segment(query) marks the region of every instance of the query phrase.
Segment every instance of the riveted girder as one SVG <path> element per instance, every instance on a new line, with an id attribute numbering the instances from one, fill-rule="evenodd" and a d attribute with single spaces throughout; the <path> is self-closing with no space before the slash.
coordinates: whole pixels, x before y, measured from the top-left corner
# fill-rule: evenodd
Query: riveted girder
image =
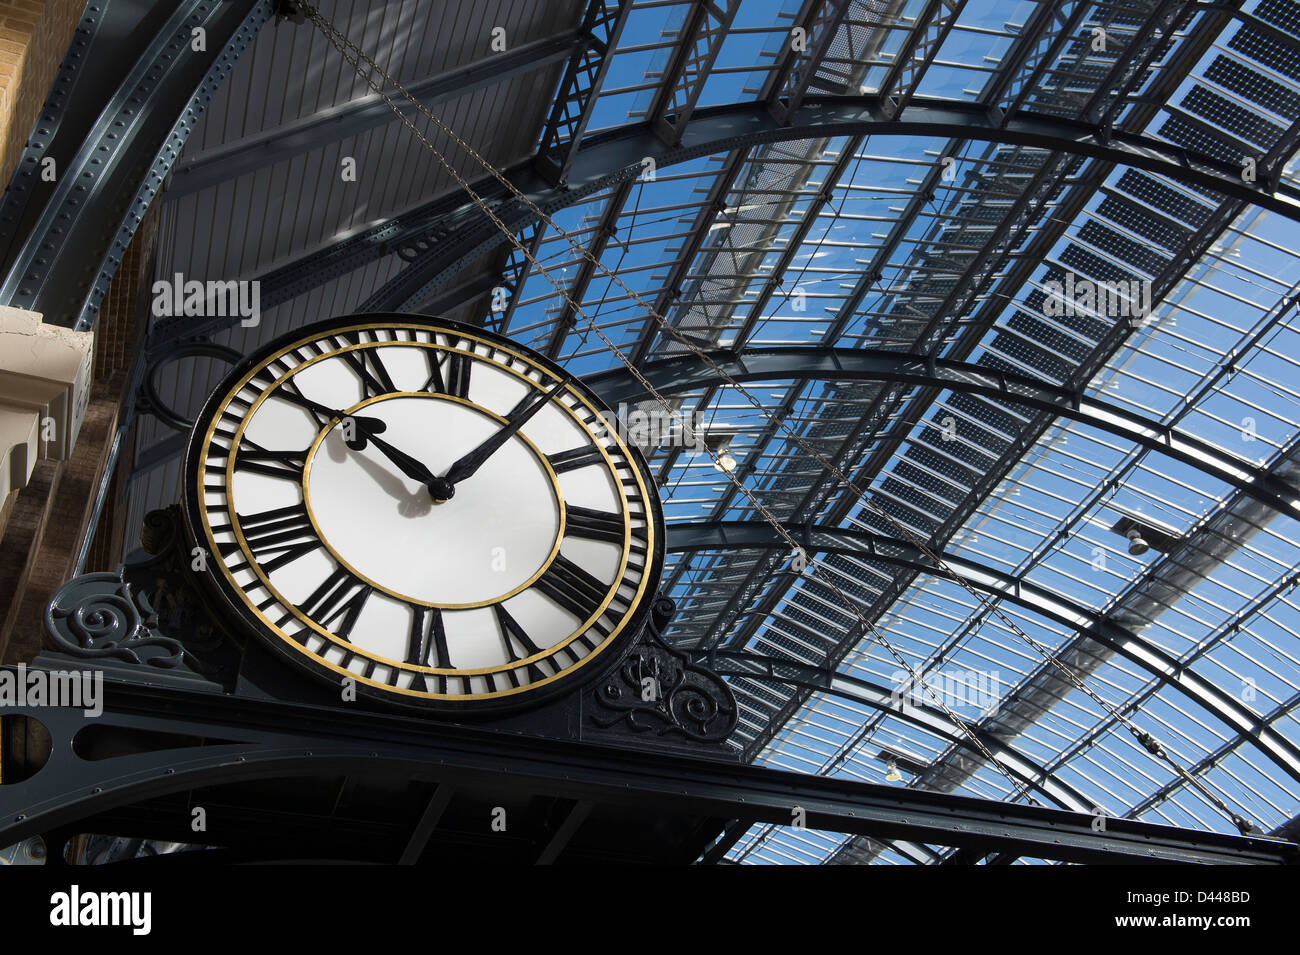
<path id="1" fill-rule="evenodd" d="M 795 346 L 747 349 L 739 355 L 726 351 L 707 353 L 707 358 L 691 353 L 653 362 L 640 370 L 648 382 L 665 396 L 725 385 L 721 372 L 738 382 L 808 380 L 901 382 L 908 385 L 941 387 L 957 392 L 978 394 L 1052 412 L 1121 437 L 1191 465 L 1265 503 L 1279 513 L 1300 519 L 1300 490 L 1269 473 L 1267 469 L 1225 452 L 1213 443 L 1074 390 L 984 366 L 883 350 Z M 587 382 L 611 406 L 648 397 L 641 382 L 626 369 L 618 368 L 588 377 Z"/>

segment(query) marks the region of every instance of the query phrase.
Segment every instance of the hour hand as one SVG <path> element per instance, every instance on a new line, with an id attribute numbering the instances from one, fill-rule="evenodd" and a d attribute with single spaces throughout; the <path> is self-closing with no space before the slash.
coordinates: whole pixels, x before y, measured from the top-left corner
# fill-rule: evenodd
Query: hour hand
<path id="1" fill-rule="evenodd" d="M 409 478 L 427 486 L 436 483 L 439 479 L 421 462 L 385 441 L 371 434 L 368 438 L 380 452 L 391 461 Z"/>
<path id="2" fill-rule="evenodd" d="M 306 397 L 301 391 L 287 383 L 281 390 L 279 397 L 306 409 L 320 418 L 337 420 L 344 423 L 345 441 L 348 447 L 354 450 L 364 450 L 368 439 L 386 430 L 386 422 L 379 418 L 362 415 L 350 415 L 344 410 L 334 409 Z M 353 428 L 346 427 L 348 421 L 352 422 Z M 352 431 L 352 436 L 348 438 L 347 431 Z"/>
<path id="3" fill-rule="evenodd" d="M 331 412 L 342 423 L 345 443 L 350 449 L 358 451 L 364 450 L 369 441 L 374 441 L 378 447 L 379 440 L 376 435 L 386 430 L 386 423 L 381 419 L 369 416 L 351 415 L 341 411 Z M 348 428 L 348 422 L 352 422 L 352 427 Z M 352 436 L 348 437 L 348 431 L 352 431 Z"/>

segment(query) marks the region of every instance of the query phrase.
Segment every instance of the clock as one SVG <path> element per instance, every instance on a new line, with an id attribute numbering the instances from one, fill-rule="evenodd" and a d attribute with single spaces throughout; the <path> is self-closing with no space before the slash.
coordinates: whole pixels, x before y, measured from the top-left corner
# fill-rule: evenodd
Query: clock
<path id="1" fill-rule="evenodd" d="M 609 425 L 613 418 L 589 389 L 549 359 L 480 328 L 422 316 L 369 314 L 336 319 L 282 336 L 236 366 L 212 394 L 195 421 L 184 461 L 185 528 L 206 559 L 206 578 L 219 601 L 249 633 L 309 672 L 370 700 L 463 714 L 524 706 L 565 691 L 617 664 L 635 642 L 656 591 L 663 560 L 663 512 L 643 458 Z"/>

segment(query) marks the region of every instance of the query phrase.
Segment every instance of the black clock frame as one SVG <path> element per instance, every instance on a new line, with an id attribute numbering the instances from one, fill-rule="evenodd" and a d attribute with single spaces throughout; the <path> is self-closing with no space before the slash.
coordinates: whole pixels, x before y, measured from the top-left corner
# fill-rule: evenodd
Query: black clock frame
<path id="1" fill-rule="evenodd" d="M 637 602 L 629 609 L 623 629 L 602 648 L 590 665 L 580 665 L 543 686 L 496 699 L 444 700 L 406 698 L 355 680 L 357 698 L 389 707 L 461 719 L 466 717 L 503 715 L 529 709 L 578 690 L 614 672 L 630 654 L 646 626 L 662 573 L 665 548 L 665 525 L 654 477 L 638 447 L 623 441 L 630 463 L 637 469 L 645 485 L 647 518 L 653 523 L 654 540 L 646 564 L 646 583 Z M 613 423 L 616 416 L 594 391 L 550 359 L 517 342 L 480 327 L 427 315 L 406 313 L 376 312 L 351 314 L 300 327 L 275 338 L 235 364 L 206 399 L 191 428 L 182 466 L 182 515 L 187 546 L 206 549 L 198 489 L 198 472 L 205 435 L 233 384 L 275 352 L 309 335 L 325 335 L 349 328 L 392 323 L 426 325 L 430 330 L 447 331 L 487 339 L 517 352 L 558 378 L 568 378 L 570 386 Z M 242 601 L 235 597 L 210 560 L 200 576 L 207 598 L 214 599 L 221 615 L 236 620 L 241 631 L 287 663 L 336 688 L 340 686 L 340 676 L 305 652 L 296 651 L 283 640 L 266 632 L 261 622 Z"/>

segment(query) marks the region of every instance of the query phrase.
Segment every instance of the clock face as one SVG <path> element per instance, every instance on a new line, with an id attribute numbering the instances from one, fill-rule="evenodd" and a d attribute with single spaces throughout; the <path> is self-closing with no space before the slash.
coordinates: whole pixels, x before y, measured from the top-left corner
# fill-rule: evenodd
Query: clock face
<path id="1" fill-rule="evenodd" d="M 340 686 L 349 677 L 360 695 L 410 705 L 465 712 L 533 702 L 613 665 L 630 646 L 652 599 L 662 563 L 663 525 L 658 499 L 641 458 L 607 425 L 602 407 L 587 389 L 545 358 L 484 330 L 408 315 L 365 315 L 331 321 L 283 337 L 236 367 L 210 398 L 195 425 L 186 458 L 187 518 L 195 543 L 209 552 L 209 575 L 227 603 L 271 646 Z"/>

